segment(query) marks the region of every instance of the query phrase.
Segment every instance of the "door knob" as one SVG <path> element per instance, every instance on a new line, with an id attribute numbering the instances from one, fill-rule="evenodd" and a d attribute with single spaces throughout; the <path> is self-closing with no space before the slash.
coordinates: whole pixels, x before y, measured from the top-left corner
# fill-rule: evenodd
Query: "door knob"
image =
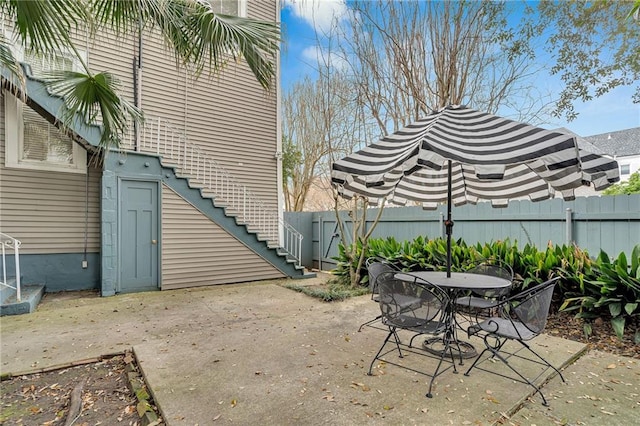
<path id="1" fill-rule="evenodd" d="M 152 239 L 154 240 L 151 240 L 152 245 L 153 244 L 157 244 L 157 240 L 156 239 Z"/>

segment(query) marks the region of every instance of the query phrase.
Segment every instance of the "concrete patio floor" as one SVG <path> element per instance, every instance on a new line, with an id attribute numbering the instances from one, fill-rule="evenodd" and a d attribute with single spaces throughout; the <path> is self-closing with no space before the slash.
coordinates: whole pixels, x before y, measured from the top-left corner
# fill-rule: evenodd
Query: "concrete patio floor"
<path id="1" fill-rule="evenodd" d="M 358 325 L 380 312 L 367 295 L 340 302 L 325 303 L 277 285 L 285 281 L 267 281 L 244 284 L 122 295 L 107 298 L 47 295 L 34 314 L 1 318 L 1 372 L 15 374 L 133 349 L 157 404 L 168 425 L 251 424 L 295 425 L 414 424 L 437 425 L 540 424 L 638 424 L 640 419 L 640 366 L 637 360 L 596 352 L 586 354 L 584 344 L 544 335 L 532 343 L 555 366 L 569 365 L 565 372 L 566 384 L 555 375 L 543 389 L 552 406 L 545 408 L 529 386 L 476 370 L 468 378 L 462 374 L 472 360 L 466 360 L 457 375 L 449 371 L 436 379 L 433 399 L 425 398 L 429 378 L 382 362 L 375 367 L 373 377 L 366 374 L 370 363 L 386 333 L 369 327 L 358 333 Z M 402 361 L 426 370 L 435 369 L 435 359 L 412 355 Z M 483 344 L 478 338 L 472 341 L 478 349 Z"/>

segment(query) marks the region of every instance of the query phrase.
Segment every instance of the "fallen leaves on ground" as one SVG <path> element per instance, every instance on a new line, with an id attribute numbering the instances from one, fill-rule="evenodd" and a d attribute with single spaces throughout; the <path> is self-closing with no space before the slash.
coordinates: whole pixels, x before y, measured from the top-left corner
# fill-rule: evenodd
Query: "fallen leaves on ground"
<path id="1" fill-rule="evenodd" d="M 101 361 L 57 370 L 15 377 L 2 382 L 0 423 L 7 426 L 28 424 L 49 425 L 59 424 L 66 418 L 71 394 L 77 384 L 83 381 L 82 402 L 81 416 L 75 421 L 74 425 L 118 424 L 139 425 L 140 421 L 136 408 L 137 400 L 127 386 L 126 361 L 133 362 L 133 356 L 129 354 L 108 358 Z"/>

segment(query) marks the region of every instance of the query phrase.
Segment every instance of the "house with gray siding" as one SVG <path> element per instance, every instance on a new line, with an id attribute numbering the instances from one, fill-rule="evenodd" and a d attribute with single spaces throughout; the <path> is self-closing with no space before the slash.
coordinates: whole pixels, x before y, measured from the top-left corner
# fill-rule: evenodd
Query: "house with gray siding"
<path id="1" fill-rule="evenodd" d="M 640 170 L 640 127 L 639 127 L 589 136 L 584 138 L 588 142 L 599 149 L 607 155 L 617 160 L 620 168 L 620 178 L 623 182 L 628 180 L 630 175 Z"/>
<path id="2" fill-rule="evenodd" d="M 191 71 L 178 65 L 157 33 L 120 39 L 106 34 L 93 38 L 79 32 L 78 37 L 86 48 L 86 59 L 91 69 L 111 71 L 120 81 L 122 94 L 132 103 L 137 102 L 145 114 L 145 124 L 127 134 L 120 151 L 109 152 L 101 163 L 94 161 L 101 128 L 79 122 L 67 136 L 54 125 L 59 118 L 63 101 L 47 91 L 37 76 L 42 64 L 33 58 L 22 57 L 30 72 L 23 99 L 3 72 L 0 106 L 0 231 L 20 241 L 20 266 L 23 284 L 43 284 L 49 292 L 98 288 L 103 296 L 129 292 L 224 284 L 275 278 L 306 276 L 296 261 L 299 235 L 282 221 L 279 86 L 266 93 L 243 62 L 232 64 L 219 74 L 195 77 Z M 238 13 L 252 18 L 275 21 L 280 18 L 276 1 L 238 1 Z"/>

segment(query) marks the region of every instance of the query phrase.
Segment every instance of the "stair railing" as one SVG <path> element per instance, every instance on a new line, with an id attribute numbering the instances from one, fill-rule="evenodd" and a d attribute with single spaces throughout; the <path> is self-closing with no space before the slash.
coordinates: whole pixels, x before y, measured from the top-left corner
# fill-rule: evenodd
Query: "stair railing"
<path id="1" fill-rule="evenodd" d="M 281 247 L 299 266 L 301 261 L 301 243 L 303 236 L 292 226 L 283 221 L 277 210 L 269 207 L 200 147 L 188 141 L 184 134 L 167 120 L 157 117 L 147 116 L 144 124 L 139 127 L 136 151 L 155 154 L 162 158 L 165 164 L 175 166 L 178 172 L 188 176 L 191 182 L 210 194 L 216 201 L 216 205 L 223 205 L 229 214 L 235 216 L 239 223 L 247 225 L 248 229 L 255 232 L 262 238 L 266 239 L 270 246 Z M 129 144 L 125 148 L 134 149 L 133 145 Z"/>
<path id="2" fill-rule="evenodd" d="M 0 243 L 2 255 L 2 281 L 0 281 L 0 285 L 16 290 L 16 298 L 18 302 L 21 301 L 21 285 L 20 281 L 21 275 L 20 271 L 19 250 L 21 243 L 20 241 L 4 233 L 0 233 Z M 6 250 L 13 250 L 14 254 L 15 276 L 15 286 L 10 285 L 7 275 Z"/>

